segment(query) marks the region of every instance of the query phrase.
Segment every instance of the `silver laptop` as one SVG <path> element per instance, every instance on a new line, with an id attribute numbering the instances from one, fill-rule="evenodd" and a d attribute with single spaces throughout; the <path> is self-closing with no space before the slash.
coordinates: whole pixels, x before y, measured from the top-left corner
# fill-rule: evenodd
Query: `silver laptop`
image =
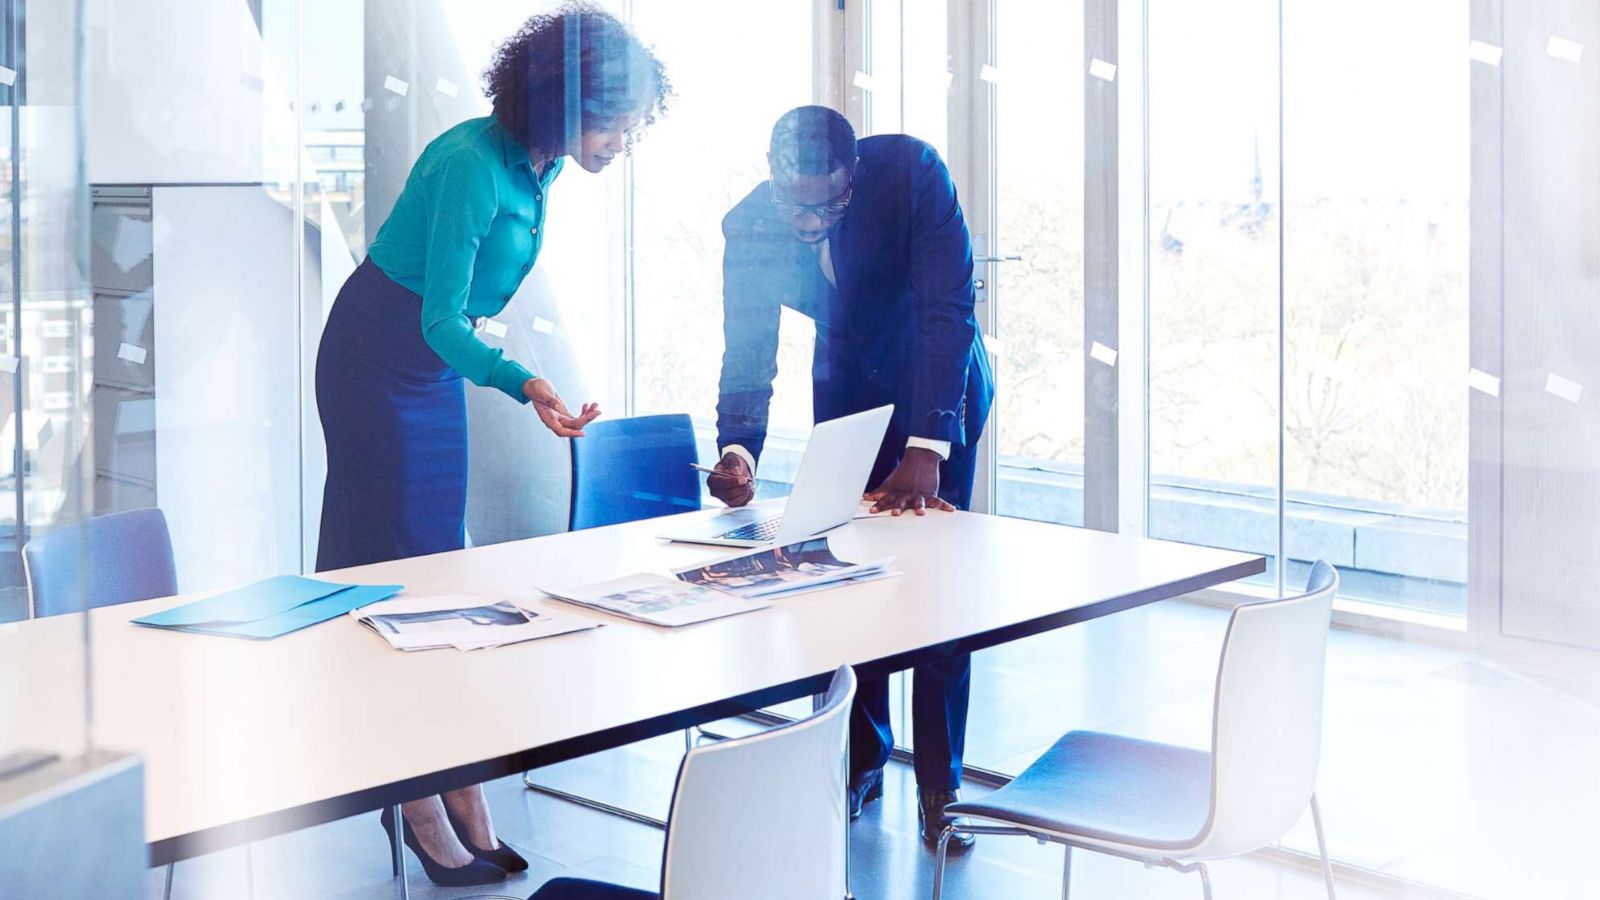
<path id="1" fill-rule="evenodd" d="M 740 547 L 783 546 L 807 539 L 850 522 L 860 506 L 861 499 L 893 411 L 890 405 L 820 423 L 814 428 L 786 504 L 776 516 L 770 506 L 739 508 L 683 526 L 682 530 L 660 536 L 671 541 Z"/>

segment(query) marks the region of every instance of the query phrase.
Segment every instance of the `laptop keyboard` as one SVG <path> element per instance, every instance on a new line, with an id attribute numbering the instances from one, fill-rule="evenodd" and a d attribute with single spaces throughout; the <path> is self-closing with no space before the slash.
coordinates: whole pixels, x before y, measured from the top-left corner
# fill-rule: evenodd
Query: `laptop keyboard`
<path id="1" fill-rule="evenodd" d="M 781 516 L 742 526 L 719 535 L 719 539 L 764 542 L 772 540 L 776 537 L 782 520 Z"/>

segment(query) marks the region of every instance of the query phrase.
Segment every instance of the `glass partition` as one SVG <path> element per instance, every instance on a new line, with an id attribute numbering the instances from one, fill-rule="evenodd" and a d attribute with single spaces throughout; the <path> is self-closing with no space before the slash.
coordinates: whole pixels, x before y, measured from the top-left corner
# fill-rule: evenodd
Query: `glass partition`
<path id="1" fill-rule="evenodd" d="M 51 757 L 77 757 L 95 745 L 87 656 L 92 635 L 87 617 L 70 615 L 87 604 L 86 593 L 64 580 L 42 608 L 32 602 L 22 552 L 30 540 L 85 518 L 94 509 L 97 422 L 90 387 L 97 371 L 138 338 L 122 343 L 102 335 L 91 284 L 93 271 L 104 264 L 90 254 L 91 208 L 84 179 L 84 86 L 80 76 L 79 22 L 76 4 L 29 5 L 0 2 L 0 226 L 0 468 L 0 744 L 0 782 Z M 86 572 L 94 562 L 80 548 L 58 547 L 50 561 L 56 571 L 69 575 Z M 42 627 L 24 630 L 25 619 L 49 615 Z M 133 268 L 140 259 L 127 249 L 119 258 Z"/>

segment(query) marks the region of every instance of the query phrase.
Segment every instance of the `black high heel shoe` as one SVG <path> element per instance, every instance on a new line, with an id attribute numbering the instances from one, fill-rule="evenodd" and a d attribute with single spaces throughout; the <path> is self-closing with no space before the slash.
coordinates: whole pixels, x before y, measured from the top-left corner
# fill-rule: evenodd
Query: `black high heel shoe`
<path id="1" fill-rule="evenodd" d="M 444 866 L 431 858 L 421 845 L 410 823 L 403 821 L 403 842 L 417 857 L 430 881 L 437 885 L 451 887 L 484 885 L 505 880 L 507 871 L 499 866 L 475 857 L 473 861 L 463 866 L 454 868 Z M 391 847 L 394 839 L 394 819 L 392 807 L 385 807 L 380 816 L 380 821 L 389 837 Z"/>
<path id="2" fill-rule="evenodd" d="M 528 862 L 518 853 L 502 841 L 498 841 L 498 847 L 491 850 L 485 850 L 475 847 L 467 836 L 467 831 L 463 824 L 446 805 L 447 817 L 462 844 L 476 859 L 494 864 L 508 873 L 518 873 L 528 870 Z"/>

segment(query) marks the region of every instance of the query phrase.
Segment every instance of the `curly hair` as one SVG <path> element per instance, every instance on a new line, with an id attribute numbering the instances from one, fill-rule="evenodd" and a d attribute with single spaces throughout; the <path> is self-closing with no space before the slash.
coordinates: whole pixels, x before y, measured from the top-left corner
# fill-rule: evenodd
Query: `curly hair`
<path id="1" fill-rule="evenodd" d="M 642 115 L 641 124 L 627 134 L 630 148 L 640 129 L 654 123 L 657 116 L 665 112 L 672 89 L 662 64 L 625 24 L 589 2 L 568 2 L 552 13 L 533 16 L 499 47 L 484 74 L 485 92 L 501 125 L 529 149 L 559 155 L 575 144 L 581 132 L 596 131 L 629 124 L 631 117 Z"/>

